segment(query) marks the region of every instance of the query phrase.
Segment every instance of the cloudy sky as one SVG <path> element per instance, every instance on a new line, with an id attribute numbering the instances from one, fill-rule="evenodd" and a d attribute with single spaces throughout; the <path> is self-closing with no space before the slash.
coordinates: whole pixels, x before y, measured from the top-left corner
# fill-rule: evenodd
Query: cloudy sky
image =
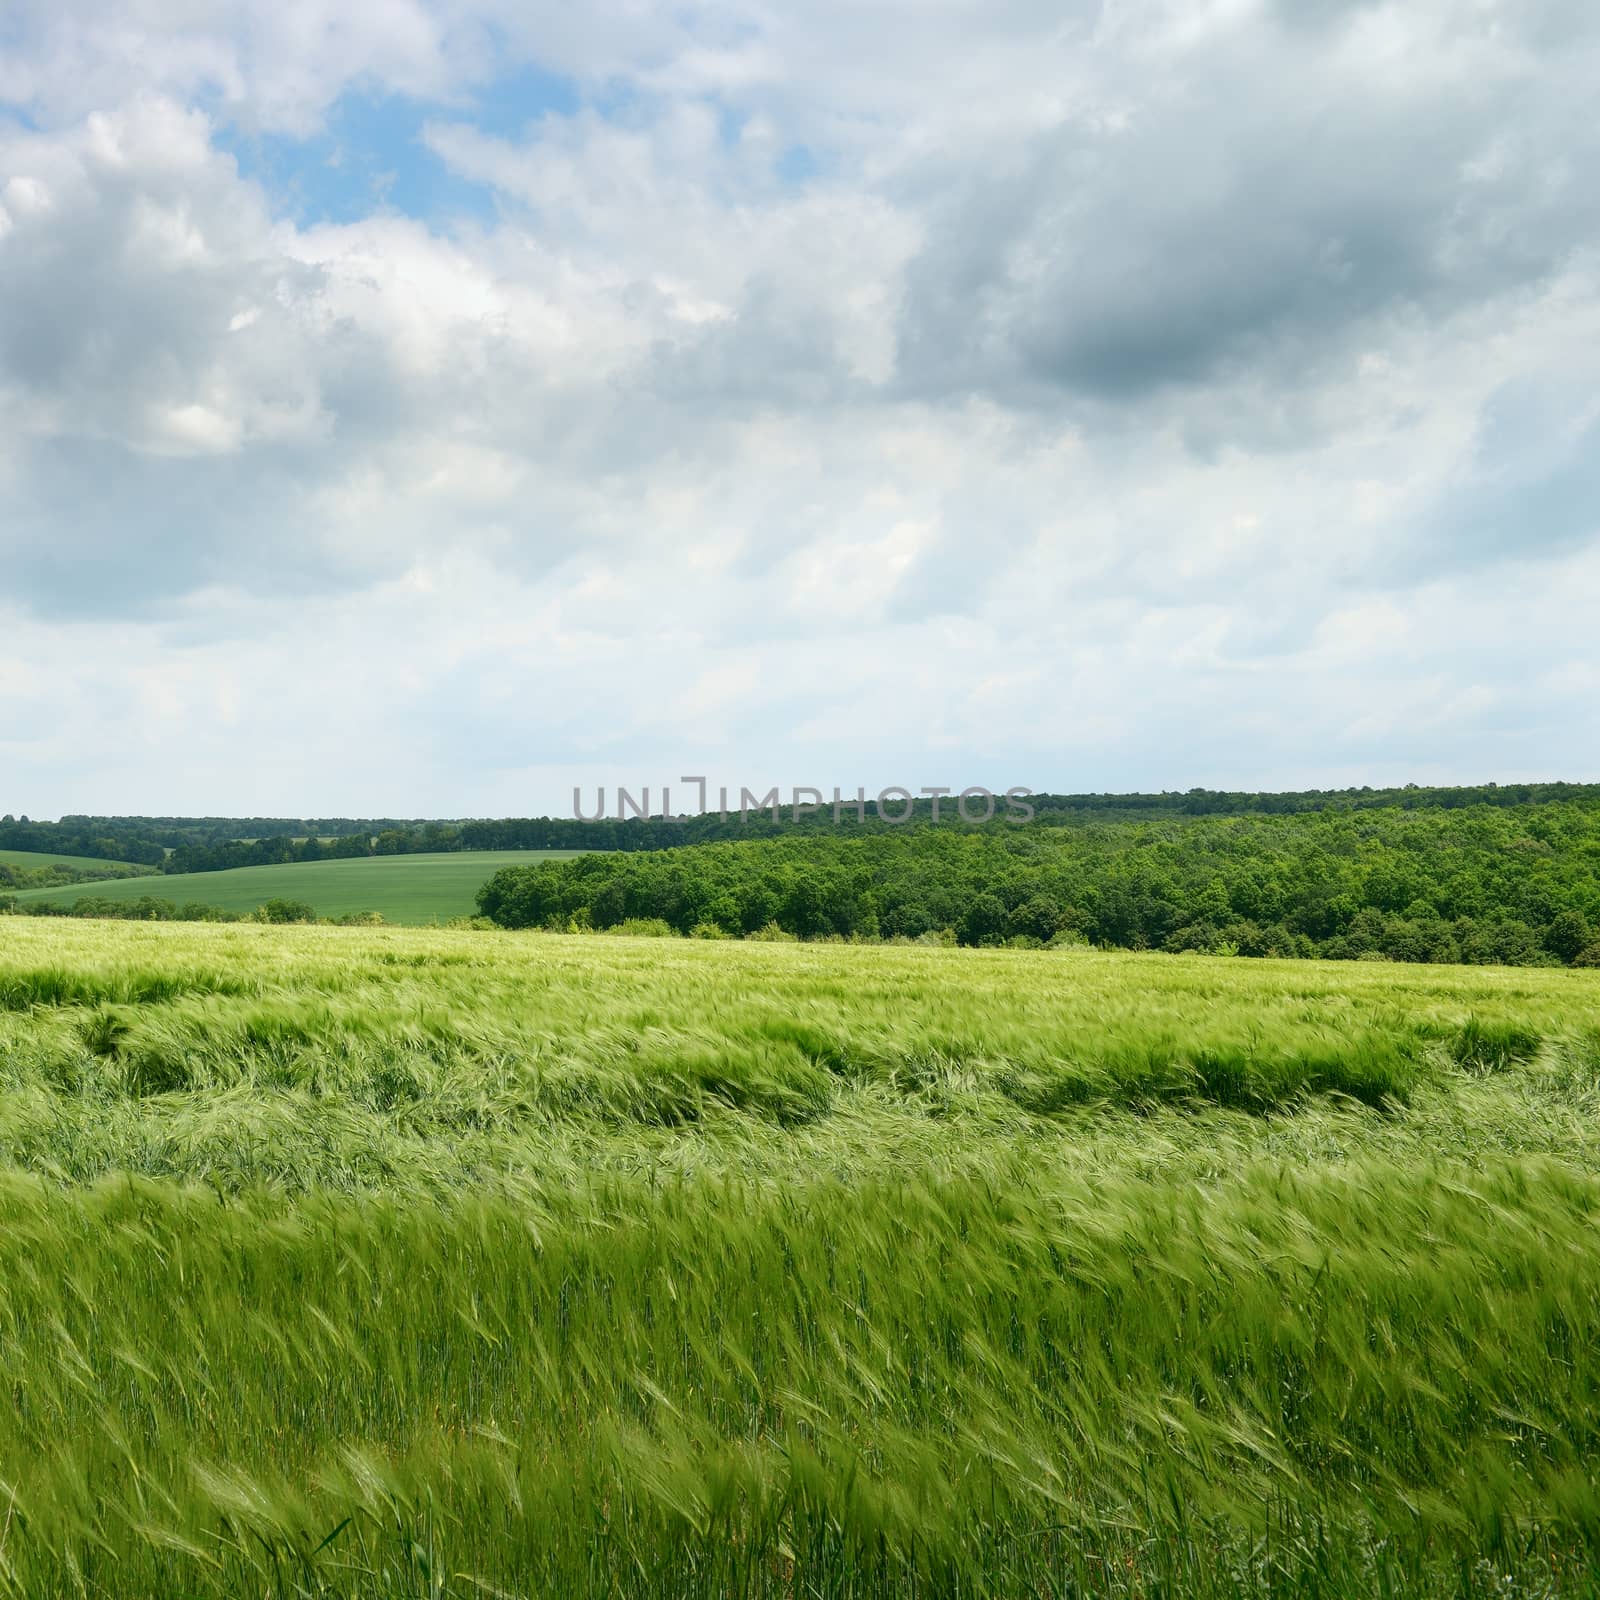
<path id="1" fill-rule="evenodd" d="M 1600 776 L 1600 8 L 1581 0 L 345 0 L 5 0 L 0 7 L 0 811 L 464 815 L 568 811 L 572 785 L 667 780 L 1120 789 Z"/>

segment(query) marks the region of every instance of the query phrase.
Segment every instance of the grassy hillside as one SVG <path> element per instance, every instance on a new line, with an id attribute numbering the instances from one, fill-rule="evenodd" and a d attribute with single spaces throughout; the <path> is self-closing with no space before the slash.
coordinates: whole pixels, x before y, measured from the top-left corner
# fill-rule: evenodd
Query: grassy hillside
<path id="1" fill-rule="evenodd" d="M 1590 1594 L 1600 1552 L 1600 1182 L 1600 974 L 1098 954 L 650 941 L 504 934 L 14 920 L 0 943 L 0 1361 L 12 1403 L 0 1408 L 0 1588 L 21 1594 L 486 1595 Z"/>
<path id="2" fill-rule="evenodd" d="M 219 872 L 171 875 L 94 885 L 92 890 L 79 887 L 22 891 L 15 896 L 19 904 L 45 901 L 68 906 L 85 894 L 114 901 L 131 901 L 149 894 L 178 903 L 197 902 L 231 912 L 248 913 L 271 898 L 307 901 L 321 917 L 376 910 L 390 923 L 419 925 L 474 914 L 476 893 L 487 877 L 504 866 L 538 860 L 569 859 L 573 853 L 512 851 L 390 856 L 233 869 Z"/>
<path id="3" fill-rule="evenodd" d="M 0 865 L 10 865 L 29 870 L 57 866 L 105 877 L 118 877 L 133 873 L 148 873 L 154 869 L 129 866 L 125 864 L 91 857 L 20 850 L 0 846 Z"/>

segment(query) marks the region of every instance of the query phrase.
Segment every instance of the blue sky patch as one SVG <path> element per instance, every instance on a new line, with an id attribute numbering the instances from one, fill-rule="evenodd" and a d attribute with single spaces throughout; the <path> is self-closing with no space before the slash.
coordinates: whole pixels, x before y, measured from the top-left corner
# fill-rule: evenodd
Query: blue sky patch
<path id="1" fill-rule="evenodd" d="M 329 109 L 323 131 L 309 138 L 244 132 L 233 126 L 219 126 L 214 142 L 234 156 L 242 174 L 262 184 L 278 212 L 303 225 L 350 222 L 377 212 L 394 211 L 437 226 L 463 219 L 487 222 L 495 215 L 492 194 L 484 185 L 455 173 L 427 146 L 422 133 L 429 121 L 461 119 L 487 135 L 514 138 L 547 114 L 571 115 L 582 101 L 574 82 L 531 69 L 523 69 L 502 78 L 462 102 L 423 101 L 406 96 L 352 91 Z"/>
<path id="2" fill-rule="evenodd" d="M 465 216 L 480 218 L 493 212 L 488 196 L 476 185 L 460 180 L 423 142 L 422 129 L 436 108 L 404 97 L 348 95 L 329 112 L 325 131 L 304 140 L 277 134 L 246 134 L 233 127 L 218 128 L 215 143 L 235 157 L 241 174 L 263 185 L 276 211 L 303 226 L 325 223 L 347 223 L 380 211 L 395 211 L 433 223 Z"/>

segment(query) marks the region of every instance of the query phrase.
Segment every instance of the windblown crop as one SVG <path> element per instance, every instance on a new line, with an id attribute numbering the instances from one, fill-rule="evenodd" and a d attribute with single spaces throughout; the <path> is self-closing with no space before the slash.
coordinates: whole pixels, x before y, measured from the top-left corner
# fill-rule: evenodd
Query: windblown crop
<path id="1" fill-rule="evenodd" d="M 0 921 L 0 1591 L 24 1595 L 880 1595 L 1592 1594 L 1600 1556 L 1600 974 L 1042 953 L 585 939 L 507 934 Z"/>

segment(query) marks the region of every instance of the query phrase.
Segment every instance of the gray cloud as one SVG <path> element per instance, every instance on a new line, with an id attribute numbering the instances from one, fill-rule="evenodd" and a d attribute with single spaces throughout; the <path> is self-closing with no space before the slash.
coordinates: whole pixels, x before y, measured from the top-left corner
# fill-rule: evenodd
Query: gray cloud
<path id="1" fill-rule="evenodd" d="M 1453 313 L 1547 284 L 1596 233 L 1598 198 L 1586 175 L 1600 154 L 1600 138 L 1588 107 L 1600 62 L 1600 21 L 1568 9 L 1563 33 L 1548 14 L 1525 31 L 1498 10 L 1476 34 L 1417 26 L 1414 46 L 1433 55 L 1402 75 L 1358 23 L 1399 24 L 1399 7 L 1292 4 L 1283 11 L 1339 33 L 1337 47 L 1258 24 L 1228 29 L 1175 61 L 1148 93 L 1130 87 L 1125 117 L 1043 132 L 993 174 L 974 174 L 937 208 L 928 247 L 912 266 L 902 336 L 908 380 L 925 393 L 948 385 L 1036 401 L 1040 386 L 1127 406 L 1167 385 L 1212 386 L 1262 379 L 1288 391 L 1339 376 L 1390 323 L 1414 318 L 1446 329 Z"/>
<path id="2" fill-rule="evenodd" d="M 1508 554 L 1551 559 L 1600 540 L 1600 408 L 1593 393 L 1532 392 L 1521 383 L 1496 394 L 1485 409 L 1477 447 L 1459 482 L 1443 494 L 1415 536 L 1397 550 L 1401 572 L 1413 578 L 1438 567 L 1440 551 L 1447 551 L 1450 566 L 1475 567 L 1504 560 Z"/>
<path id="3" fill-rule="evenodd" d="M 69 805 L 110 805 L 76 786 L 115 781 L 129 797 L 181 746 L 223 797 L 249 752 L 271 751 L 287 784 L 341 761 L 383 765 L 419 799 L 328 796 L 328 806 L 461 809 L 429 765 L 469 774 L 482 807 L 530 808 L 520 773 L 649 750 L 781 767 L 785 750 L 834 751 L 849 782 L 889 755 L 946 778 L 951 752 L 984 753 L 1055 786 L 1409 773 L 1406 754 L 1471 778 L 1477 755 L 1558 769 L 1600 681 L 1582 621 L 1598 602 L 1600 271 L 1592 86 L 1600 75 L 1600 20 L 1576 0 L 1315 0 L 953 3 L 909 12 L 899 0 L 509 6 L 498 0 L 403 0 L 356 15 L 332 5 L 18 7 L 9 12 L 0 94 L 29 112 L 0 129 L 0 737 L 14 771 L 72 774 Z M 428 151 L 495 202 L 481 223 L 382 212 L 341 223 L 307 221 L 223 154 L 224 130 L 311 131 L 353 86 L 424 102 Z M 566 73 L 576 110 L 481 127 L 474 108 L 500 64 Z M 383 754 L 387 725 L 411 729 L 405 760 Z M 104 748 L 100 780 L 71 751 Z"/>

